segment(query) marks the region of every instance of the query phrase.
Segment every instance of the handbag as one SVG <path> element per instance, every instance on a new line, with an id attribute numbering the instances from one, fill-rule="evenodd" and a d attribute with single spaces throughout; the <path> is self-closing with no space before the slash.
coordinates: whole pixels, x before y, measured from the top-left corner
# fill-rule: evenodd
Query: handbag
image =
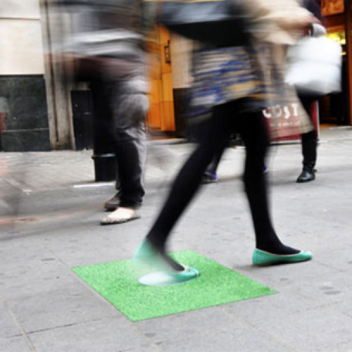
<path id="1" fill-rule="evenodd" d="M 273 105 L 264 110 L 263 113 L 270 136 L 272 141 L 291 139 L 295 135 L 298 139 L 301 134 L 307 133 L 314 130 L 314 126 L 311 120 L 297 96 L 296 90 L 292 86 L 282 85 L 280 91 L 280 96 L 278 101 L 272 101 Z"/>
<path id="2" fill-rule="evenodd" d="M 160 23 L 174 32 L 187 38 L 198 41 L 210 43 L 217 45 L 233 45 L 246 42 L 247 38 L 245 27 L 248 26 L 249 16 L 242 5 L 242 0 L 163 0 L 159 2 L 158 21 Z"/>
<path id="3" fill-rule="evenodd" d="M 328 94 L 341 91 L 342 48 L 339 44 L 327 38 L 323 37 L 313 38 L 315 37 L 304 37 L 297 45 L 289 48 L 287 55 L 287 64 L 285 78 L 286 83 L 295 87 L 300 95 L 319 97 Z"/>

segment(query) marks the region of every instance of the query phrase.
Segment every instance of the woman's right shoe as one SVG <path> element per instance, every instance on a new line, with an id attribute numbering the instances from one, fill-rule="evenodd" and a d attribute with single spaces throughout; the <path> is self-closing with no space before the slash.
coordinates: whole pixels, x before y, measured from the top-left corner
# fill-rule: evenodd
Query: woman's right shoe
<path id="1" fill-rule="evenodd" d="M 312 252 L 306 252 L 302 251 L 296 254 L 286 255 L 280 255 L 271 253 L 257 249 L 255 249 L 253 253 L 252 260 L 254 265 L 262 266 L 269 265 L 279 264 L 294 263 L 308 261 L 312 259 Z"/>
<path id="2" fill-rule="evenodd" d="M 143 274 L 137 279 L 141 284 L 148 285 L 153 285 L 160 286 L 180 284 L 191 281 L 197 278 L 200 274 L 197 269 L 188 267 L 184 265 L 180 264 L 184 269 L 181 271 L 174 270 L 163 258 L 148 240 L 144 240 L 136 250 L 133 256 L 133 261 L 136 267 Z"/>

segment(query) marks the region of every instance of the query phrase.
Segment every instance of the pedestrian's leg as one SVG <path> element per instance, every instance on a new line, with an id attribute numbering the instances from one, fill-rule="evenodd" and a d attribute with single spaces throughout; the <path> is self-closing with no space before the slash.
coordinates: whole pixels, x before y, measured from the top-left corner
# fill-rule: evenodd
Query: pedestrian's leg
<path id="1" fill-rule="evenodd" d="M 302 134 L 301 139 L 302 150 L 303 160 L 303 168 L 301 174 L 298 176 L 297 181 L 299 183 L 304 183 L 309 182 L 315 180 L 315 168 L 317 157 L 317 149 L 318 143 L 317 138 L 317 134 L 316 129 L 307 133 Z M 300 97 L 301 102 L 306 112 L 313 122 L 312 113 L 311 108 L 314 101 L 310 98 Z"/>
<path id="2" fill-rule="evenodd" d="M 207 169 L 208 170 L 210 170 L 216 173 L 222 157 L 226 147 L 225 144 L 222 149 L 218 152 L 217 152 L 212 161 L 209 165 Z"/>
<path id="3" fill-rule="evenodd" d="M 104 208 L 108 211 L 113 211 L 117 209 L 119 207 L 120 203 L 121 191 L 119 175 L 118 166 L 116 161 L 116 177 L 115 186 L 116 192 L 114 196 L 104 203 Z"/>
<path id="4" fill-rule="evenodd" d="M 119 207 L 112 213 L 102 219 L 101 224 L 118 224 L 135 219 L 139 217 L 137 210 L 141 203 L 144 195 L 143 178 L 143 173 L 146 155 L 146 149 L 144 127 L 143 122 L 147 113 L 149 105 L 149 100 L 140 83 L 143 77 L 138 76 L 118 82 L 112 82 L 110 88 L 111 98 L 110 102 L 113 111 L 113 115 L 115 138 L 115 151 L 118 168 L 118 175 L 120 183 L 120 200 Z"/>
<path id="5" fill-rule="evenodd" d="M 143 171 L 145 166 L 146 150 L 145 135 L 143 126 L 141 123 L 140 126 L 118 131 L 116 155 L 118 166 L 121 193 L 120 200 L 120 207 L 138 208 L 140 205 L 145 192 L 143 183 Z"/>
<path id="6" fill-rule="evenodd" d="M 176 262 L 166 255 L 166 242 L 170 234 L 172 229 L 183 213 L 195 195 L 201 183 L 202 177 L 207 166 L 217 152 L 221 149 L 223 138 L 228 138 L 229 129 L 226 125 L 226 120 L 222 115 L 222 109 L 220 108 L 218 113 L 204 122 L 200 126 L 202 137 L 197 148 L 191 155 L 184 165 L 175 179 L 168 197 L 160 213 L 145 240 L 136 252 L 134 258 L 137 260 L 149 257 L 155 260 L 155 257 L 160 258 L 170 267 L 178 272 L 184 272 L 184 267 Z M 187 274 L 186 277 L 181 277 L 180 280 L 188 279 Z"/>
<path id="7" fill-rule="evenodd" d="M 203 182 L 206 183 L 210 183 L 215 182 L 218 180 L 217 175 L 217 170 L 224 152 L 228 142 L 225 142 L 222 148 L 216 153 L 211 162 L 208 166 L 204 174 L 203 178 Z"/>
<path id="8" fill-rule="evenodd" d="M 303 168 L 301 174 L 298 176 L 297 181 L 299 183 L 303 183 L 313 181 L 315 178 L 315 168 L 317 156 L 317 144 L 318 146 L 316 132 L 315 130 L 301 135 L 301 140 L 303 160 Z"/>
<path id="9" fill-rule="evenodd" d="M 117 132 L 116 147 L 116 158 L 118 166 L 118 176 L 120 183 L 120 199 L 118 208 L 112 213 L 105 217 L 101 222 L 103 224 L 113 224 L 122 223 L 139 217 L 137 210 L 140 206 L 145 193 L 143 183 L 143 173 L 145 161 L 146 151 L 145 136 L 142 124 L 139 126 L 121 130 Z"/>
<path id="10" fill-rule="evenodd" d="M 191 155 L 182 168 L 176 178 L 173 184 L 169 195 L 158 218 L 149 232 L 147 238 L 157 247 L 161 250 L 164 250 L 166 241 L 173 227 L 188 205 L 196 193 L 201 183 L 203 174 L 215 154 L 219 152 L 222 148 L 222 142 L 224 138 L 228 138 L 228 130 L 226 127 L 227 122 L 222 113 L 222 108 L 217 108 L 213 117 L 203 123 L 200 127 L 202 131 L 202 137 L 197 148 Z"/>
<path id="11" fill-rule="evenodd" d="M 287 260 L 288 262 L 297 261 L 309 260 L 311 257 L 310 253 L 302 252 L 298 250 L 284 245 L 278 237 L 275 231 L 270 217 L 266 177 L 263 173 L 263 166 L 267 149 L 269 142 L 268 135 L 264 120 L 261 113 L 253 113 L 240 116 L 240 131 L 246 147 L 246 157 L 244 178 L 245 188 L 249 203 L 252 215 L 256 239 L 256 248 L 253 259 L 255 264 L 271 264 L 274 262 L 280 262 Z"/>

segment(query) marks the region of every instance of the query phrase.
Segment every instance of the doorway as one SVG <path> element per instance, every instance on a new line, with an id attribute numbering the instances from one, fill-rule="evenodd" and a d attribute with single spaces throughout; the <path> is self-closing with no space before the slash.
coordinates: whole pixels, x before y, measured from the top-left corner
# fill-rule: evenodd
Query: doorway
<path id="1" fill-rule="evenodd" d="M 171 62 L 170 41 L 170 34 L 168 30 L 161 26 L 157 26 L 150 35 L 149 46 L 150 52 L 148 66 L 149 74 L 150 90 L 149 94 L 150 104 L 147 120 L 147 130 L 153 135 L 166 136 L 175 133 L 175 119 L 172 74 Z"/>

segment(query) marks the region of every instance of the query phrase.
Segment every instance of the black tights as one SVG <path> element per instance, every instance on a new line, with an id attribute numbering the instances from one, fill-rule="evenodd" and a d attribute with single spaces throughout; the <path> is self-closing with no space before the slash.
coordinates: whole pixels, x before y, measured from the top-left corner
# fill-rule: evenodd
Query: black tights
<path id="1" fill-rule="evenodd" d="M 242 101 L 237 101 L 218 106 L 213 109 L 213 116 L 200 125 L 200 136 L 199 145 L 186 162 L 175 180 L 165 204 L 155 223 L 147 235 L 147 239 L 160 251 L 164 254 L 166 241 L 172 229 L 194 196 L 201 183 L 203 174 L 214 155 L 224 148 L 232 132 L 236 130 L 240 133 L 246 147 L 246 157 L 244 179 L 245 188 L 252 215 L 256 238 L 256 248 L 278 254 L 293 254 L 299 251 L 282 244 L 276 234 L 270 219 L 266 181 L 263 171 L 264 160 L 269 140 L 264 120 L 260 113 L 238 113 L 243 106 Z"/>

